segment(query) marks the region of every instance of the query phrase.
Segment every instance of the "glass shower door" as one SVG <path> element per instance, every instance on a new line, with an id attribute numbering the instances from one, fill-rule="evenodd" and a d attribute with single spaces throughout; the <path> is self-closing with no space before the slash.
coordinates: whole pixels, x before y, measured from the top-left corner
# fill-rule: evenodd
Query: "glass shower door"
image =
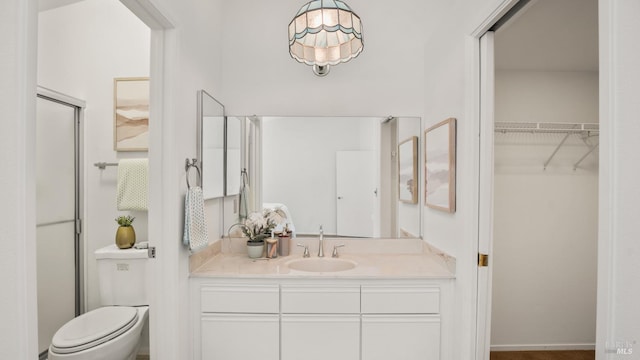
<path id="1" fill-rule="evenodd" d="M 78 139 L 77 129 L 79 108 L 38 95 L 37 104 L 36 135 L 36 219 L 37 226 L 36 237 L 37 265 L 39 353 L 46 352 L 54 334 L 61 326 L 79 313 L 79 287 L 78 256 L 79 238 L 76 226 L 79 217 L 78 168 Z"/>

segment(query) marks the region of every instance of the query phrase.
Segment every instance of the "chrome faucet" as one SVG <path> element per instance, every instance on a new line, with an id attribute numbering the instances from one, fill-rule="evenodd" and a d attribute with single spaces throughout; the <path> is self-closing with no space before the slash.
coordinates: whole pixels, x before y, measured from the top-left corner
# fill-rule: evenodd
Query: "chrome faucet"
<path id="1" fill-rule="evenodd" d="M 323 227 L 324 226 L 320 225 L 319 234 L 319 244 L 318 257 L 324 257 L 323 244 Z"/>

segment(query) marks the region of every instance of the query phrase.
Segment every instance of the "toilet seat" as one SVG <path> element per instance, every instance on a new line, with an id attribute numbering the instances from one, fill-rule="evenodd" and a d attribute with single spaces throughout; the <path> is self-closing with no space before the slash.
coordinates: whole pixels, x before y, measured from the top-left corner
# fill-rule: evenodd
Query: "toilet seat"
<path id="1" fill-rule="evenodd" d="M 91 348 L 112 340 L 125 332 L 134 326 L 138 320 L 138 311 L 135 307 L 115 306 L 109 306 L 93 310 L 73 319 L 60 328 L 53 337 L 50 349 L 59 354 L 70 354 Z"/>

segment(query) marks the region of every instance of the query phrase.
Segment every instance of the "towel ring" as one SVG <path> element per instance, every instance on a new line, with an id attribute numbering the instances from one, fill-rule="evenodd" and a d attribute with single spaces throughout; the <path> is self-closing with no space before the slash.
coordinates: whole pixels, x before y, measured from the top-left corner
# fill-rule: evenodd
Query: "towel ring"
<path id="1" fill-rule="evenodd" d="M 200 185 L 202 183 L 201 180 L 202 178 L 200 170 L 197 164 L 198 160 L 194 158 L 194 159 L 191 160 L 187 158 L 185 162 L 186 180 L 187 185 L 188 189 L 192 189 L 189 180 L 189 176 L 190 170 L 191 168 L 195 168 L 197 172 L 198 178 L 196 178 L 200 181 Z"/>

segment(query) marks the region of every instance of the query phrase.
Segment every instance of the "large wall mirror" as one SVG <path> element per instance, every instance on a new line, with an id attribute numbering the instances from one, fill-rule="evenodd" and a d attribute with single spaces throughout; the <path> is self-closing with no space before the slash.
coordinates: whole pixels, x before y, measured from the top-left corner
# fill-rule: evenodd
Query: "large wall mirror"
<path id="1" fill-rule="evenodd" d="M 224 197 L 225 174 L 224 170 L 225 166 L 225 117 L 224 106 L 203 89 L 198 92 L 198 158 L 201 165 L 202 177 L 202 186 L 204 199 L 209 199 Z"/>
<path id="2" fill-rule="evenodd" d="M 421 145 L 421 119 L 416 117 L 295 117 L 253 116 L 248 117 L 229 117 L 246 121 L 246 155 L 243 162 L 249 173 L 253 202 L 250 207 L 254 210 L 266 207 L 284 207 L 290 215 L 294 230 L 297 236 L 318 234 L 319 224 L 323 225 L 325 235 L 362 238 L 379 238 L 422 237 L 421 220 L 422 196 L 416 196 L 416 202 L 402 201 L 399 196 L 400 189 L 418 192 L 422 191 L 420 178 L 406 180 L 401 175 L 398 146 L 407 139 L 414 139 Z M 416 166 L 421 163 L 421 152 L 417 151 L 407 166 Z M 418 172 L 417 177 L 423 176 Z"/>

